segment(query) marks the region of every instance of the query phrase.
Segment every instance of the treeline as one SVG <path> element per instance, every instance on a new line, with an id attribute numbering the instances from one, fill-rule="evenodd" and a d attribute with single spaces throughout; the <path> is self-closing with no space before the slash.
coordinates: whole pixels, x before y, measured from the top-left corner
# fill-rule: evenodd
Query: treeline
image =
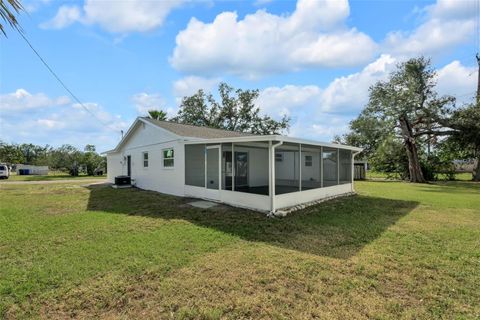
<path id="1" fill-rule="evenodd" d="M 399 64 L 396 70 L 392 72 L 387 80 L 378 82 L 371 87 L 369 93 L 369 101 L 358 117 L 350 123 L 350 132 L 342 137 L 338 137 L 336 141 L 365 148 L 361 156 L 367 159 L 375 171 L 399 176 L 412 182 L 424 182 L 437 179 L 440 173 L 453 180 L 455 174 L 454 161 L 466 160 L 477 163 L 472 176 L 473 180 L 480 181 L 480 105 L 479 100 L 459 106 L 453 96 L 440 96 L 436 91 L 436 73 L 428 59 L 420 57 Z"/>
<path id="2" fill-rule="evenodd" d="M 51 170 L 62 171 L 74 176 L 81 174 L 94 175 L 106 172 L 106 158 L 97 153 L 94 145 L 86 145 L 84 150 L 79 150 L 73 146 L 67 144 L 56 148 L 48 145 L 42 146 L 31 144 L 11 144 L 0 141 L 0 162 L 5 163 L 11 166 L 18 164 L 23 164 L 43 166 L 48 166 Z"/>

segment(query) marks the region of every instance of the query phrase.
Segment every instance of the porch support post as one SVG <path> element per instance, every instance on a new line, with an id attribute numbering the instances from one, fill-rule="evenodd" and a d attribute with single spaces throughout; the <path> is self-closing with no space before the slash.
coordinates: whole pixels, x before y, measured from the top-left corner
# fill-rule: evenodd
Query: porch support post
<path id="1" fill-rule="evenodd" d="M 321 146 L 320 149 L 320 168 L 321 188 L 325 187 L 324 186 L 324 172 L 323 155 L 323 146 Z"/>
<path id="2" fill-rule="evenodd" d="M 299 191 L 302 191 L 302 159 L 302 146 L 303 145 L 299 144 Z"/>
<path id="3" fill-rule="evenodd" d="M 340 149 L 337 148 L 337 185 L 339 185 L 340 179 L 340 157 L 339 155 Z"/>
<path id="4" fill-rule="evenodd" d="M 275 188 L 274 183 L 272 183 L 274 172 L 272 172 L 273 161 L 272 160 L 272 155 L 273 151 L 272 142 L 270 139 L 268 142 L 268 156 L 269 180 L 269 195 L 271 203 L 271 208 L 273 211 L 273 204 L 274 190 Z"/>
<path id="5" fill-rule="evenodd" d="M 208 154 L 207 149 L 208 151 L 206 143 L 204 146 L 204 178 L 204 188 L 207 188 L 207 160 Z"/>
<path id="6" fill-rule="evenodd" d="M 218 176 L 219 186 L 219 190 L 222 190 L 222 144 L 220 143 L 218 148 L 219 152 L 218 158 L 219 160 Z"/>
<path id="7" fill-rule="evenodd" d="M 231 180 L 232 186 L 232 191 L 235 191 L 235 167 L 236 169 L 235 162 L 235 158 L 234 143 L 232 142 L 231 150 L 232 168 L 232 182 Z"/>
<path id="8" fill-rule="evenodd" d="M 279 142 L 273 145 L 271 140 L 269 140 L 269 148 L 268 146 L 269 152 L 269 192 L 271 204 L 271 213 L 274 213 L 276 210 L 276 205 L 275 203 L 276 195 L 275 180 L 276 182 L 275 173 L 275 148 L 283 144 L 283 142 Z"/>

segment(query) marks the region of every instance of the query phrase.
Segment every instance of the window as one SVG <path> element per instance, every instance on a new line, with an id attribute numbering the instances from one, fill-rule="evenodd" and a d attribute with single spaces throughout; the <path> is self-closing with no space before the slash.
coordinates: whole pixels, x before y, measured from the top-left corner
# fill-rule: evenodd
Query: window
<path id="1" fill-rule="evenodd" d="M 283 160 L 283 153 L 276 153 L 275 156 L 275 161 L 278 162 L 282 162 Z"/>
<path id="2" fill-rule="evenodd" d="M 168 148 L 170 149 L 164 149 L 163 152 L 163 166 L 167 168 L 175 167 L 174 166 L 174 149 L 172 148 Z"/>
<path id="3" fill-rule="evenodd" d="M 307 167 L 311 167 L 313 162 L 313 157 L 310 155 L 306 155 L 305 158 L 305 166 Z"/>
<path id="4" fill-rule="evenodd" d="M 149 163 L 149 157 L 148 152 L 143 152 L 143 167 L 146 167 L 144 168 L 148 167 Z"/>

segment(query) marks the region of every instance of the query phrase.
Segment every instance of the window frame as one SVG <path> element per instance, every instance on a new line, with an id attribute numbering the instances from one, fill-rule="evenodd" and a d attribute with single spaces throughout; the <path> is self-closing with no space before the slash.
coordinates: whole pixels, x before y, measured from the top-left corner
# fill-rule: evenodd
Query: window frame
<path id="1" fill-rule="evenodd" d="M 148 168 L 149 166 L 149 153 L 148 151 L 144 151 L 143 153 L 142 151 L 142 156 L 143 168 Z M 145 157 L 146 155 L 146 159 Z"/>
<path id="2" fill-rule="evenodd" d="M 279 152 L 276 152 L 275 155 L 275 162 L 283 162 L 283 153 Z"/>
<path id="3" fill-rule="evenodd" d="M 162 167 L 165 169 L 174 169 L 175 167 L 175 148 L 173 147 L 168 147 L 170 148 L 166 148 L 162 149 Z M 172 150 L 172 157 L 165 157 L 165 152 L 169 150 Z M 165 164 L 165 160 L 170 160 L 172 161 L 172 165 L 170 166 L 166 166 Z"/>
<path id="4" fill-rule="evenodd" d="M 313 156 L 311 155 L 305 155 L 304 162 L 304 166 L 307 167 L 312 167 L 313 165 Z M 307 159 L 308 158 L 310 159 Z"/>

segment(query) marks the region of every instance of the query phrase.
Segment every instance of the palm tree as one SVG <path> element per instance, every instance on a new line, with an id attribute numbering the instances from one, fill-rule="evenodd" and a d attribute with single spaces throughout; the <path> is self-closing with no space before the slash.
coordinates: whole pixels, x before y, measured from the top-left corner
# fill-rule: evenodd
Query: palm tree
<path id="1" fill-rule="evenodd" d="M 15 16 L 15 14 L 19 14 L 19 12 L 25 10 L 19 0 L 0 0 L 0 17 L 6 22 L 13 28 L 18 29 L 16 30 L 21 31 L 21 29 Z M 6 38 L 7 37 L 4 26 L 1 22 L 0 24 L 0 30 Z"/>
<path id="2" fill-rule="evenodd" d="M 167 113 L 162 110 L 149 110 L 148 113 L 149 118 L 162 121 L 166 121 L 167 119 Z"/>

